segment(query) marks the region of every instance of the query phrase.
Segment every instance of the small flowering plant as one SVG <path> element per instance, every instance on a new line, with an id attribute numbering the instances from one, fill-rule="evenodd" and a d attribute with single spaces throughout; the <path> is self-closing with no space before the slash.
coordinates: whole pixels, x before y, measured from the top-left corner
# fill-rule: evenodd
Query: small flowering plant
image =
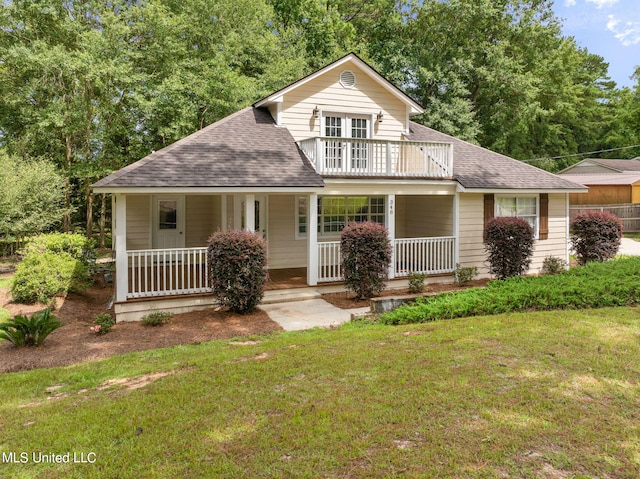
<path id="1" fill-rule="evenodd" d="M 97 335 L 105 334 L 110 331 L 115 324 L 115 322 L 110 314 L 106 313 L 100 313 L 94 318 L 93 325 L 90 329 L 91 332 Z"/>

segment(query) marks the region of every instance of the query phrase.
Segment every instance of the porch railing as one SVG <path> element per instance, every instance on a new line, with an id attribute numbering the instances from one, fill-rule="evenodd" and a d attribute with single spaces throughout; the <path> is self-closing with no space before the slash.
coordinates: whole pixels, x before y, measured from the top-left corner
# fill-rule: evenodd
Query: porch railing
<path id="1" fill-rule="evenodd" d="M 324 137 L 315 137 L 299 141 L 298 145 L 321 175 L 336 176 L 375 176 L 449 178 L 453 173 L 453 145 L 449 143 L 383 140 Z"/>
<path id="2" fill-rule="evenodd" d="M 429 274 L 444 274 L 453 272 L 455 268 L 455 237 L 450 235 L 445 237 L 434 237 L 399 239 L 395 239 L 393 243 L 393 259 L 394 277 L 407 277 L 411 272 Z M 341 281 L 342 275 L 340 241 L 318 242 L 318 282 Z"/>
<path id="3" fill-rule="evenodd" d="M 449 237 L 414 238 L 406 239 L 396 239 L 394 243 L 395 277 L 407 277 L 411 272 L 429 274 L 441 274 L 450 273 L 455 270 L 455 237 Z"/>
<path id="4" fill-rule="evenodd" d="M 129 268 L 129 285 L 127 298 L 137 298 L 199 293 L 210 291 L 208 284 L 207 251 L 206 246 L 196 248 L 130 250 L 127 252 Z"/>

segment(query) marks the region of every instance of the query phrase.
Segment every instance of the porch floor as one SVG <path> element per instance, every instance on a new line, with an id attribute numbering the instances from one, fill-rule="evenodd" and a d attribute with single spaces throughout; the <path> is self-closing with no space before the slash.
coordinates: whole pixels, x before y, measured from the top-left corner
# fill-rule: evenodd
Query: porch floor
<path id="1" fill-rule="evenodd" d="M 295 268 L 273 269 L 268 271 L 268 279 L 264 289 L 269 290 L 301 288 L 307 287 L 307 268 Z"/>

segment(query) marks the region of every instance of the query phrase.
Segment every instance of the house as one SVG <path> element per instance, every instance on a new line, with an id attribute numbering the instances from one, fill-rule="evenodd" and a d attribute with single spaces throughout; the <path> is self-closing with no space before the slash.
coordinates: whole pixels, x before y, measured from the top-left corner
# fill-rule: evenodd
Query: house
<path id="1" fill-rule="evenodd" d="M 559 175 L 571 181 L 587 186 L 590 191 L 586 194 L 571 194 L 569 198 L 571 206 L 624 204 L 635 203 L 640 203 L 640 157 L 631 160 L 613 159 L 585 159 L 561 171 Z"/>
<path id="2" fill-rule="evenodd" d="M 346 222 L 367 220 L 385 224 L 394 248 L 389 278 L 404 278 L 412 272 L 449 276 L 457 266 L 477 266 L 481 275 L 488 275 L 483 240 L 484 224 L 495 215 L 518 215 L 532 223 L 537 239 L 532 270 L 537 271 L 548 254 L 568 259 L 568 194 L 587 191 L 581 185 L 413 122 L 410 118 L 424 109 L 357 56 L 350 54 L 237 112 L 94 183 L 94 192 L 112 194 L 116 264 L 116 313 L 119 320 L 137 318 L 152 308 L 182 311 L 210 306 L 213 299 L 207 293 L 206 242 L 212 231 L 243 227 L 264 234 L 268 244 L 268 262 L 271 276 L 292 271 L 302 275 L 308 287 L 341 280 L 339 234 Z"/>

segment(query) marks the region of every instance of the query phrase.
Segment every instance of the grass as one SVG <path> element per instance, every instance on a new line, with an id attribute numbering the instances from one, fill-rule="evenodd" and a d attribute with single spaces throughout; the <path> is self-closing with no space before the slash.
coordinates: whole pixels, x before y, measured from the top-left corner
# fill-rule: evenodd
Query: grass
<path id="1" fill-rule="evenodd" d="M 244 478 L 389 477 L 523 478 L 554 477 L 594 478 L 598 477 L 637 478 L 640 474 L 640 313 L 635 306 L 589 310 L 508 314 L 399 326 L 349 324 L 335 330 L 315 330 L 178 347 L 119 356 L 104 361 L 0 376 L 0 452 L 95 453 L 95 464 L 2 464 L 2 476 L 23 478 L 202 477 Z"/>

